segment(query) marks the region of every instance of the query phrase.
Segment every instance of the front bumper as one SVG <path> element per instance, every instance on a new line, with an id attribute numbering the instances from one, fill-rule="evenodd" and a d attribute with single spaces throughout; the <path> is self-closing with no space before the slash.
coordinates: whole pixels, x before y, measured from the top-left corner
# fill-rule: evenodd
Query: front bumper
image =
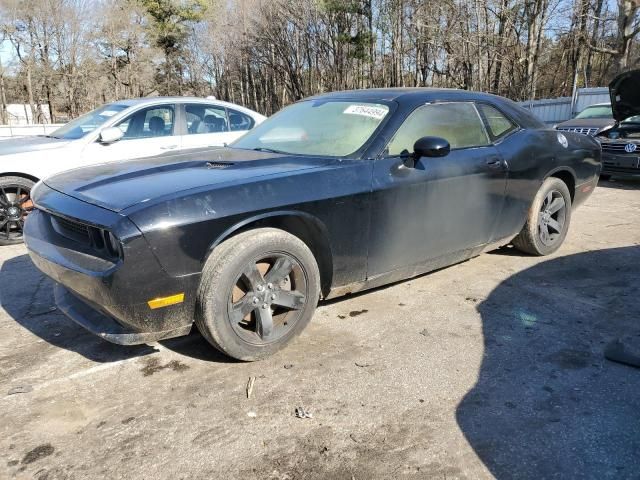
<path id="1" fill-rule="evenodd" d="M 54 288 L 54 297 L 57 308 L 69 318 L 92 333 L 110 342 L 123 345 L 132 345 L 152 342 L 189 334 L 191 328 L 190 324 L 163 331 L 143 332 L 138 332 L 128 329 L 112 318 L 104 314 L 76 296 L 60 284 L 56 284 Z"/>
<path id="2" fill-rule="evenodd" d="M 621 155 L 605 152 L 603 152 L 602 161 L 603 159 L 603 168 L 601 174 L 627 178 L 640 177 L 640 149 L 636 154 L 627 154 Z"/>
<path id="3" fill-rule="evenodd" d="M 192 327 L 196 293 L 199 280 L 198 276 L 172 277 L 163 270 L 145 239 L 133 224 L 125 217 L 85 203 L 57 192 L 50 191 L 49 197 L 36 198 L 38 208 L 29 215 L 25 227 L 25 243 L 35 266 L 57 283 L 55 297 L 58 308 L 70 318 L 95 334 L 111 342 L 123 344 L 137 344 L 187 334 Z M 63 235 L 55 227 L 52 218 L 60 214 L 81 222 L 79 216 L 72 215 L 81 210 L 72 208 L 75 202 L 81 203 L 83 218 L 90 219 L 100 218 L 100 226 L 114 233 L 121 241 L 122 253 L 119 259 L 109 259 Z M 152 310 L 147 302 L 155 298 L 184 293 L 183 303 Z M 58 196 L 64 197 L 65 211 L 53 210 L 60 204 Z M 94 216 L 90 209 L 97 209 Z"/>

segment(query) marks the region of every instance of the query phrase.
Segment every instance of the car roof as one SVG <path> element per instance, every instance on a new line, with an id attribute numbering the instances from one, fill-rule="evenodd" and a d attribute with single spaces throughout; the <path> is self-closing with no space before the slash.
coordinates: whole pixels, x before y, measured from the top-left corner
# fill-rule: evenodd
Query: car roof
<path id="1" fill-rule="evenodd" d="M 447 88 L 401 87 L 394 88 L 378 88 L 340 91 L 322 94 L 307 98 L 313 100 L 343 99 L 349 101 L 367 101 L 371 102 L 382 101 L 392 101 L 410 107 L 415 107 L 422 103 L 434 102 L 477 101 L 497 105 L 514 119 L 521 127 L 541 128 L 545 126 L 529 112 L 509 99 L 491 94 L 473 91 Z"/>
<path id="2" fill-rule="evenodd" d="M 598 103 L 589 105 L 586 107 L 584 108 L 596 107 L 611 106 L 611 103 L 609 102 L 605 102 L 603 103 Z"/>
<path id="3" fill-rule="evenodd" d="M 245 107 L 213 98 L 209 98 L 182 96 L 157 96 L 155 97 L 147 97 L 128 99 L 119 100 L 111 102 L 112 104 L 123 105 L 130 107 L 146 105 L 153 105 L 163 103 L 192 103 L 213 104 L 238 110 L 246 113 L 250 113 L 254 115 L 260 115 L 259 113 Z"/>
<path id="4" fill-rule="evenodd" d="M 321 94 L 309 97 L 313 99 L 326 98 L 335 98 L 366 99 L 386 101 L 396 101 L 418 97 L 431 98 L 435 99 L 439 97 L 462 99 L 478 99 L 487 98 L 505 100 L 504 98 L 489 94 L 479 92 L 448 88 L 405 87 L 396 87 L 392 88 L 376 88 L 339 91 Z"/>

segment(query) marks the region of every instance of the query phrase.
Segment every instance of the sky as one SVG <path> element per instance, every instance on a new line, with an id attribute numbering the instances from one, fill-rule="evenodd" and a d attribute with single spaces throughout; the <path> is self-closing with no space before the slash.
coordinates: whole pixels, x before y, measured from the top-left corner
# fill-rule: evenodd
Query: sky
<path id="1" fill-rule="evenodd" d="M 11 44 L 6 40 L 0 43 L 0 59 L 2 66 L 6 68 L 10 63 L 13 59 L 14 55 L 13 54 Z"/>

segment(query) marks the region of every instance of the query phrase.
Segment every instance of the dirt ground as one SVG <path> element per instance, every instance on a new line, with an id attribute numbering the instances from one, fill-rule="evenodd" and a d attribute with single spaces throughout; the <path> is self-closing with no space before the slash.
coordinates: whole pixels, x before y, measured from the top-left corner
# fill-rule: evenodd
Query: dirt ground
<path id="1" fill-rule="evenodd" d="M 546 258 L 527 257 L 505 248 L 420 278 L 321 305 L 308 330 L 288 348 L 266 362 L 234 363 L 214 351 L 198 334 L 147 346 L 125 347 L 109 344 L 84 331 L 53 308 L 52 284 L 33 267 L 22 245 L 0 249 L 0 478 L 77 479 L 242 479 L 523 478 L 638 478 L 640 470 L 640 370 L 605 361 L 602 348 L 611 340 L 622 336 L 640 351 L 640 182 L 602 182 L 586 204 L 575 212 L 567 241 L 558 253 Z M 311 412 L 314 418 L 298 419 L 293 413 L 299 405 Z M 256 376 L 252 397 L 246 395 L 247 381 Z"/>

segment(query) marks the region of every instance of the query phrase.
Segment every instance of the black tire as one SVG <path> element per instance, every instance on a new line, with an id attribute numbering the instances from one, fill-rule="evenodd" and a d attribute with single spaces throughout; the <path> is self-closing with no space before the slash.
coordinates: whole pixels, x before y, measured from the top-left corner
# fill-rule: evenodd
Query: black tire
<path id="1" fill-rule="evenodd" d="M 513 245 L 520 251 L 533 255 L 541 256 L 548 255 L 556 251 L 563 243 L 570 225 L 571 213 L 571 196 L 567 186 L 560 178 L 549 177 L 544 182 L 535 197 L 529 210 L 526 223 L 520 233 L 512 241 Z"/>
<path id="2" fill-rule="evenodd" d="M 30 193 L 33 186 L 34 182 L 26 178 L 13 176 L 0 177 L 0 246 L 19 244 L 23 242 L 23 232 L 24 220 L 33 206 L 30 200 Z"/>
<path id="3" fill-rule="evenodd" d="M 599 176 L 599 180 L 608 181 L 611 179 L 611 175 L 609 174 L 602 174 Z"/>
<path id="4" fill-rule="evenodd" d="M 298 238 L 282 230 L 271 228 L 261 228 L 241 233 L 225 241 L 213 250 L 204 267 L 198 294 L 195 322 L 202 335 L 216 348 L 227 355 L 239 360 L 252 361 L 263 359 L 280 350 L 306 327 L 315 312 L 320 293 L 320 274 L 315 258 L 305 243 Z"/>

